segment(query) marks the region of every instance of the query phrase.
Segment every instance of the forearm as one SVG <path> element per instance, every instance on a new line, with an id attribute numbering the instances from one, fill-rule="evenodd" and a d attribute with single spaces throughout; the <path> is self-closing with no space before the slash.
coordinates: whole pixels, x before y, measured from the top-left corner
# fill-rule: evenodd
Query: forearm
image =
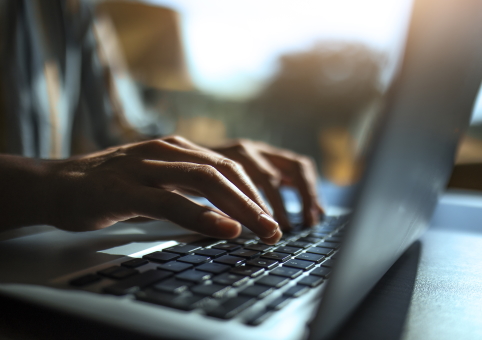
<path id="1" fill-rule="evenodd" d="M 16 156 L 8 155 L 0 155 L 0 231 L 2 231 L 26 226 L 42 224 L 49 224 L 50 219 L 49 214 L 51 202 L 50 197 L 50 193 L 51 187 L 48 182 L 46 168 L 47 161 Z"/>

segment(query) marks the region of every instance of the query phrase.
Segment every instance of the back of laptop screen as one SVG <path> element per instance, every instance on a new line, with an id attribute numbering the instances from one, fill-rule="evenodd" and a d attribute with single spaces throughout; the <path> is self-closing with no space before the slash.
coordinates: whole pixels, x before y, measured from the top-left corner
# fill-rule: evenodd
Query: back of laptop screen
<path id="1" fill-rule="evenodd" d="M 355 210 L 330 282 L 324 293 L 320 309 L 311 324 L 310 339 L 320 339 L 330 334 L 355 307 L 402 253 L 418 238 L 428 225 L 438 198 L 443 191 L 452 168 L 458 140 L 468 124 L 477 92 L 482 78 L 482 3 L 475 1 L 458 1 L 416 0 L 413 5 L 411 21 L 402 65 L 390 91 L 386 107 L 382 112 L 380 130 L 374 139 L 374 143 L 362 184 L 357 196 Z"/>

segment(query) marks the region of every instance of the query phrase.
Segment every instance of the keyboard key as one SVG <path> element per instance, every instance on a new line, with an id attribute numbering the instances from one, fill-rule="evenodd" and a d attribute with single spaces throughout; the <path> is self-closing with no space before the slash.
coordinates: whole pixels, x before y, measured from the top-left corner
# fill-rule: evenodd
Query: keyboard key
<path id="1" fill-rule="evenodd" d="M 275 275 L 289 278 L 293 279 L 299 276 L 303 273 L 303 270 L 292 268 L 286 267 L 282 266 L 284 267 L 279 267 L 275 269 L 270 272 L 270 275 Z"/>
<path id="2" fill-rule="evenodd" d="M 340 243 L 342 241 L 342 237 L 333 236 L 331 237 L 325 238 L 324 241 L 327 242 Z"/>
<path id="3" fill-rule="evenodd" d="M 191 268 L 193 267 L 193 265 L 186 263 L 174 261 L 172 262 L 170 262 L 162 264 L 158 266 L 158 269 L 171 271 L 174 272 L 178 273 Z"/>
<path id="4" fill-rule="evenodd" d="M 284 296 L 289 297 L 296 298 L 301 296 L 309 291 L 309 288 L 306 286 L 301 285 L 297 285 L 290 288 L 283 293 Z"/>
<path id="5" fill-rule="evenodd" d="M 196 270 L 199 270 L 215 274 L 220 274 L 231 269 L 231 266 L 224 265 L 215 263 L 206 263 L 196 267 Z"/>
<path id="6" fill-rule="evenodd" d="M 196 245 L 178 245 L 176 246 L 170 247 L 163 250 L 165 252 L 178 253 L 176 254 L 186 255 L 197 250 L 201 249 L 201 247 Z"/>
<path id="7" fill-rule="evenodd" d="M 313 262 L 301 260 L 297 260 L 293 259 L 294 260 L 290 260 L 285 263 L 284 262 L 284 266 L 296 268 L 306 270 L 312 269 L 315 265 Z"/>
<path id="8" fill-rule="evenodd" d="M 188 270 L 176 275 L 176 278 L 182 280 L 190 281 L 199 283 L 206 280 L 210 279 L 212 276 L 212 274 L 207 272 L 200 271 L 191 269 L 192 270 Z"/>
<path id="9" fill-rule="evenodd" d="M 326 242 L 325 241 L 320 243 L 317 245 L 320 247 L 322 247 L 334 249 L 338 249 L 340 247 L 340 243 Z"/>
<path id="10" fill-rule="evenodd" d="M 243 257 L 249 259 L 259 256 L 261 253 L 256 251 L 245 249 L 238 249 L 238 250 L 231 252 L 230 255 L 235 256 Z"/>
<path id="11" fill-rule="evenodd" d="M 109 276 L 109 277 L 113 279 L 121 280 L 131 276 L 135 275 L 139 273 L 137 270 L 129 268 L 121 268 L 123 267 L 120 268 Z"/>
<path id="12" fill-rule="evenodd" d="M 321 263 L 321 266 L 326 267 L 331 267 L 329 268 L 333 267 L 334 261 L 331 259 L 329 259 Z"/>
<path id="13" fill-rule="evenodd" d="M 312 247 L 307 250 L 308 253 L 313 253 L 321 255 L 323 255 L 327 256 L 333 253 L 333 249 L 320 247 Z"/>
<path id="14" fill-rule="evenodd" d="M 288 278 L 284 277 L 268 275 L 262 277 L 256 281 L 256 284 L 264 285 L 276 288 L 280 288 L 285 285 L 290 281 Z"/>
<path id="15" fill-rule="evenodd" d="M 290 254 L 275 252 L 269 252 L 267 253 L 262 255 L 262 258 L 265 258 L 282 262 L 284 262 L 290 259 L 291 257 L 291 255 Z"/>
<path id="16" fill-rule="evenodd" d="M 309 242 L 295 241 L 294 242 L 290 242 L 286 245 L 292 247 L 304 248 L 307 248 L 311 246 L 313 244 Z"/>
<path id="17" fill-rule="evenodd" d="M 100 281 L 102 278 L 99 276 L 95 274 L 87 274 L 72 280 L 69 282 L 72 286 L 79 287 L 85 286 Z"/>
<path id="18" fill-rule="evenodd" d="M 206 296 L 210 296 L 216 298 L 222 298 L 231 288 L 231 286 L 220 285 L 216 284 L 212 284 L 208 285 L 198 285 L 191 288 L 191 291 L 196 294 L 198 294 Z"/>
<path id="19" fill-rule="evenodd" d="M 254 259 L 247 262 L 245 263 L 248 265 L 260 267 L 267 269 L 272 269 L 278 266 L 278 261 L 271 260 L 267 259 L 259 258 L 261 259 Z"/>
<path id="20" fill-rule="evenodd" d="M 176 259 L 180 257 L 180 255 L 171 253 L 157 251 L 143 256 L 144 259 L 155 262 L 160 262 L 162 263 L 171 261 Z"/>
<path id="21" fill-rule="evenodd" d="M 148 263 L 148 260 L 139 258 L 135 258 L 135 259 L 130 260 L 122 263 L 121 265 L 125 267 L 132 268 L 136 268 Z"/>
<path id="22" fill-rule="evenodd" d="M 199 295 L 184 294 L 180 295 L 172 295 L 167 293 L 152 291 L 142 291 L 137 293 L 136 294 L 136 298 L 141 301 L 152 303 L 164 306 L 187 311 L 191 310 L 197 307 L 195 305 L 206 297 Z"/>
<path id="23" fill-rule="evenodd" d="M 198 247 L 206 248 L 220 243 L 224 243 L 224 242 L 214 238 L 205 238 L 194 242 L 190 242 L 189 245 L 200 246 Z"/>
<path id="24" fill-rule="evenodd" d="M 138 271 L 133 269 L 122 267 L 117 266 L 113 266 L 102 270 L 98 272 L 98 274 L 114 279 L 119 280 L 139 273 Z"/>
<path id="25" fill-rule="evenodd" d="M 245 261 L 245 259 L 241 257 L 237 257 L 228 255 L 224 255 L 226 256 L 223 256 L 213 260 L 213 262 L 224 264 L 232 266 L 238 266 L 244 263 Z"/>
<path id="26" fill-rule="evenodd" d="M 309 237 L 313 237 L 319 239 L 325 238 L 325 237 L 329 236 L 331 232 L 329 231 L 322 231 L 318 232 L 312 232 Z"/>
<path id="27" fill-rule="evenodd" d="M 214 246 L 211 248 L 218 249 L 228 251 L 228 252 L 240 249 L 241 247 L 240 245 L 229 243 L 223 243 Z"/>
<path id="28" fill-rule="evenodd" d="M 247 249 L 262 252 L 270 250 L 272 247 L 273 246 L 262 244 L 263 243 L 258 243 L 256 244 L 252 244 L 245 246 L 245 249 Z"/>
<path id="29" fill-rule="evenodd" d="M 237 266 L 239 267 L 232 268 L 230 272 L 231 273 L 240 275 L 245 276 L 256 277 L 264 273 L 265 269 L 260 267 L 248 266 Z"/>
<path id="30" fill-rule="evenodd" d="M 209 257 L 197 255 L 187 255 L 178 259 L 177 261 L 189 263 L 196 265 L 208 262 L 210 259 Z"/>
<path id="31" fill-rule="evenodd" d="M 172 279 L 165 280 L 153 286 L 154 289 L 160 291 L 173 294 L 180 294 L 188 290 L 190 286 L 191 288 L 195 283 L 188 281 L 179 280 L 174 278 L 170 278 Z"/>
<path id="32" fill-rule="evenodd" d="M 299 285 L 303 285 L 311 287 L 315 287 L 321 284 L 324 280 L 322 277 L 309 275 L 310 276 L 306 276 L 299 281 L 298 282 Z"/>
<path id="33" fill-rule="evenodd" d="M 311 243 L 317 243 L 321 241 L 321 238 L 315 237 L 304 237 L 297 240 L 299 241 Z"/>
<path id="34" fill-rule="evenodd" d="M 111 275 L 121 268 L 118 266 L 112 266 L 105 269 L 98 271 L 97 274 L 104 276 L 110 277 L 110 275 Z"/>
<path id="35" fill-rule="evenodd" d="M 201 249 L 194 252 L 195 254 L 205 256 L 212 258 L 216 258 L 221 256 L 227 254 L 227 251 L 216 249 Z"/>
<path id="36" fill-rule="evenodd" d="M 301 248 L 285 246 L 281 246 L 283 247 L 279 247 L 274 250 L 276 252 L 285 253 L 295 255 L 301 253 L 303 249 Z"/>
<path id="37" fill-rule="evenodd" d="M 253 326 L 257 326 L 259 325 L 267 319 L 273 314 L 273 312 L 269 310 L 264 310 L 257 313 L 253 316 L 249 318 L 246 322 L 249 325 Z"/>
<path id="38" fill-rule="evenodd" d="M 160 270 L 150 270 L 135 276 L 126 279 L 112 285 L 108 286 L 104 288 L 104 292 L 115 295 L 125 295 L 136 291 L 157 282 L 170 277 L 172 273 Z"/>
<path id="39" fill-rule="evenodd" d="M 236 244 L 244 246 L 249 244 L 253 244 L 257 242 L 255 239 L 239 238 L 236 239 L 232 241 L 232 242 Z"/>
<path id="40" fill-rule="evenodd" d="M 296 259 L 310 261 L 317 263 L 318 263 L 322 262 L 325 258 L 325 256 L 317 254 L 309 253 L 303 253 L 299 255 L 294 259 Z"/>
<path id="41" fill-rule="evenodd" d="M 285 296 L 281 296 L 272 301 L 267 305 L 267 308 L 271 310 L 279 310 L 286 306 L 291 300 L 289 297 Z"/>
<path id="42" fill-rule="evenodd" d="M 317 268 L 310 272 L 311 275 L 321 276 L 319 277 L 328 278 L 331 273 L 331 269 L 326 267 L 319 267 Z"/>
<path id="43" fill-rule="evenodd" d="M 253 298 L 248 296 L 239 296 L 230 299 L 221 304 L 219 307 L 207 313 L 209 315 L 213 317 L 224 319 L 230 319 L 255 303 L 257 301 Z"/>
<path id="44" fill-rule="evenodd" d="M 228 273 L 224 273 L 222 274 L 217 276 L 212 279 L 212 281 L 218 284 L 223 285 L 229 285 L 236 286 L 234 287 L 240 286 L 248 282 L 249 278 L 249 277 Z"/>
<path id="45" fill-rule="evenodd" d="M 247 287 L 238 293 L 241 295 L 253 297 L 259 299 L 261 299 L 267 296 L 273 292 L 274 290 L 272 287 L 264 285 L 259 285 L 255 284 Z"/>

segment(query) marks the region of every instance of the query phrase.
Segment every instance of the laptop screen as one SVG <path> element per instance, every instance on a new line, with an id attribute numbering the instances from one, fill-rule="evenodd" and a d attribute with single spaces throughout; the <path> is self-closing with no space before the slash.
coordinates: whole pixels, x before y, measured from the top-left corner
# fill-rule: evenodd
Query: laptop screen
<path id="1" fill-rule="evenodd" d="M 414 2 L 402 66 L 388 94 L 386 105 L 382 112 L 379 132 L 375 138 L 361 186 L 358 193 L 354 211 L 335 270 L 323 297 L 319 312 L 311 325 L 311 339 L 318 339 L 332 332 L 382 276 L 395 261 L 421 234 L 428 226 L 434 209 L 451 173 L 458 141 L 468 125 L 482 77 L 482 17 L 482 3 L 472 1 L 450 1 L 418 0 Z"/>

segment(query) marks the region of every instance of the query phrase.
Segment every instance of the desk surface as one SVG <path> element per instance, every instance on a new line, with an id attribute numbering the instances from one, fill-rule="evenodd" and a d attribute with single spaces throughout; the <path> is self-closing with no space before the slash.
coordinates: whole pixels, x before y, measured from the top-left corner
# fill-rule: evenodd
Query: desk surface
<path id="1" fill-rule="evenodd" d="M 423 339 L 427 340 L 458 339 L 482 339 L 482 234 L 473 234 L 454 231 L 434 230 L 429 231 L 421 240 L 421 256 L 404 334 L 404 339 Z"/>
<path id="2" fill-rule="evenodd" d="M 407 340 L 482 339 L 482 196 L 474 193 L 451 192 L 442 198 L 435 212 L 431 227 L 421 239 L 408 250 L 394 265 L 377 285 L 336 337 L 338 339 L 402 339 Z"/>

